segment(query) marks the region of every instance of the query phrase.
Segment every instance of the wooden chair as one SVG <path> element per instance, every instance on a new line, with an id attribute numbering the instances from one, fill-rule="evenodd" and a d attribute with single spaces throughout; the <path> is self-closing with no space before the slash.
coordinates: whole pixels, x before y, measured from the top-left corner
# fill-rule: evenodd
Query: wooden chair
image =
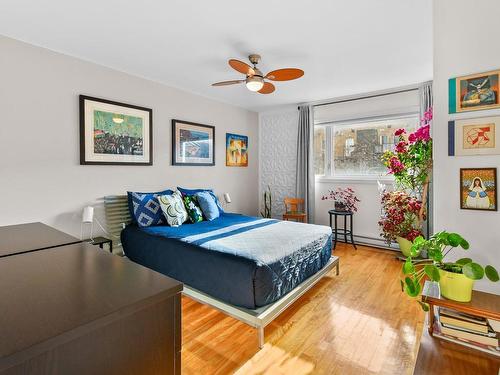
<path id="1" fill-rule="evenodd" d="M 283 215 L 283 220 L 294 220 L 300 222 L 307 223 L 307 215 L 304 211 L 304 199 L 298 198 L 288 198 L 288 197 L 284 199 L 285 211 Z"/>

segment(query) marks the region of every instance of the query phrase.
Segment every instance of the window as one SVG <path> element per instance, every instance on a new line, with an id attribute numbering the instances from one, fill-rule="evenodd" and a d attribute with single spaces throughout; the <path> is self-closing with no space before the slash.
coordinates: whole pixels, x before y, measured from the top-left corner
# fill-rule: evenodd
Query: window
<path id="1" fill-rule="evenodd" d="M 394 149 L 398 138 L 394 134 L 397 129 L 404 128 L 409 132 L 415 131 L 419 123 L 419 115 L 416 113 L 399 116 L 378 117 L 373 120 L 357 120 L 345 122 L 335 122 L 315 126 L 314 137 L 314 149 L 315 171 L 316 175 L 328 177 L 373 177 L 386 175 L 386 169 L 381 160 L 381 156 L 385 151 Z"/>

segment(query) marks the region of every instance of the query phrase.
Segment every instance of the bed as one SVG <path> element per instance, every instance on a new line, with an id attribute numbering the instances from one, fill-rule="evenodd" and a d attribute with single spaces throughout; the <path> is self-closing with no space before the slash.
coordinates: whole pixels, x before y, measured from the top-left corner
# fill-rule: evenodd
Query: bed
<path id="1" fill-rule="evenodd" d="M 260 347 L 264 344 L 264 327 L 331 270 L 339 267 L 338 258 L 331 255 L 331 231 L 330 227 L 267 219 L 227 213 L 214 220 L 174 227 L 165 225 L 142 228 L 130 223 L 121 232 L 121 240 L 125 256 L 135 262 L 183 282 L 185 286 L 183 293 L 198 301 L 218 309 L 258 329 Z"/>

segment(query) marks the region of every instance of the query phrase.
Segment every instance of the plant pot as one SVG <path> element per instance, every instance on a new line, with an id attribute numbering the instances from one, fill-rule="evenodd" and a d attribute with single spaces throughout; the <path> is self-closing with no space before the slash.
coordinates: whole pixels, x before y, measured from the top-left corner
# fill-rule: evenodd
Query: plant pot
<path id="1" fill-rule="evenodd" d="M 334 205 L 335 210 L 338 211 L 346 211 L 346 207 L 344 203 L 340 202 L 335 202 Z"/>
<path id="2" fill-rule="evenodd" d="M 474 280 L 470 279 L 463 274 L 455 273 L 439 269 L 440 277 L 439 283 L 440 287 L 441 295 L 449 299 L 460 302 L 470 302 L 472 295 L 472 289 L 474 284 Z"/>
<path id="3" fill-rule="evenodd" d="M 405 257 L 407 257 L 411 256 L 411 252 L 412 242 L 402 237 L 398 236 L 397 235 L 396 239 L 401 251 Z M 419 252 L 414 256 L 418 256 L 420 254 L 420 250 Z"/>

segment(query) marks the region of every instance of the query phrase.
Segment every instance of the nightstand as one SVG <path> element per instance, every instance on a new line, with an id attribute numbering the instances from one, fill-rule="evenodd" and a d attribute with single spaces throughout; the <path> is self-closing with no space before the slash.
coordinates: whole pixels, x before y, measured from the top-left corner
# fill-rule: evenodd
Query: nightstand
<path id="1" fill-rule="evenodd" d="M 95 237 L 93 240 L 91 239 L 86 240 L 86 242 L 90 243 L 92 245 L 97 245 L 102 249 L 104 249 L 104 244 L 109 244 L 109 252 L 112 253 L 113 246 L 112 244 L 112 240 L 109 239 L 104 237 Z"/>

